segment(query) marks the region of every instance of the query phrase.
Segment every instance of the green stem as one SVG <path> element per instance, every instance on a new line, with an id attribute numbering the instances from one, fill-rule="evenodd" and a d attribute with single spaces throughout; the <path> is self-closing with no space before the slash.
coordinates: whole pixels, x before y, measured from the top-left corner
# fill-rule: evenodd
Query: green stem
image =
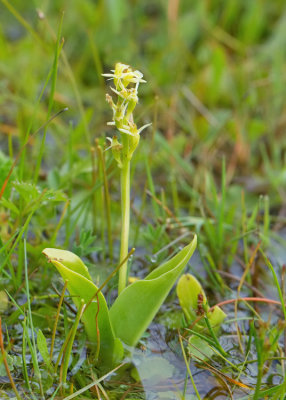
<path id="1" fill-rule="evenodd" d="M 121 170 L 121 215 L 122 219 L 121 224 L 121 236 L 120 259 L 121 263 L 126 257 L 128 253 L 128 240 L 129 236 L 130 214 L 130 161 L 126 160 L 123 164 Z M 127 274 L 127 260 L 122 266 L 119 272 L 118 294 L 119 295 L 126 286 Z"/>

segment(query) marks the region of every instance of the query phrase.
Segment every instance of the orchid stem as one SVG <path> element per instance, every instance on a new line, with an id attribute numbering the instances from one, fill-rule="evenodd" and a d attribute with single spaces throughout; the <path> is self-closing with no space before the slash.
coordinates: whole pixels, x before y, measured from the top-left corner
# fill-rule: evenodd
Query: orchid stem
<path id="1" fill-rule="evenodd" d="M 121 219 L 122 217 L 121 226 L 121 236 L 120 259 L 121 263 L 126 257 L 128 253 L 129 228 L 130 222 L 130 161 L 126 160 L 123 164 L 121 170 Z M 118 295 L 122 292 L 126 286 L 127 276 L 127 260 L 122 266 L 119 272 Z"/>

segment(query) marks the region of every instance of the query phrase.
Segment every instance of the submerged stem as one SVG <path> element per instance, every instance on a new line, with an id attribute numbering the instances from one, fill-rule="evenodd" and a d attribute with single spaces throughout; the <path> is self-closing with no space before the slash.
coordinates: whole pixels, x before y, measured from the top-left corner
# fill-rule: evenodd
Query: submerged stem
<path id="1" fill-rule="evenodd" d="M 123 164 L 121 170 L 121 220 L 121 235 L 120 258 L 121 263 L 126 257 L 128 253 L 129 226 L 130 224 L 130 161 L 126 160 Z M 127 274 L 127 260 L 122 266 L 119 272 L 118 294 L 120 294 L 126 286 Z"/>

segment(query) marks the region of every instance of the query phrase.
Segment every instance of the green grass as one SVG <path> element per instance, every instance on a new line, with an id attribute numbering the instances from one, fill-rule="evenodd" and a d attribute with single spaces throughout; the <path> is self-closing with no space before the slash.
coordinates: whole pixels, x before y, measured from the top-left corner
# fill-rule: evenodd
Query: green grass
<path id="1" fill-rule="evenodd" d="M 3 335 L 8 365 L 20 396 L 24 399 L 104 398 L 117 399 L 152 399 L 162 386 L 170 398 L 205 399 L 221 394 L 233 399 L 284 399 L 286 393 L 285 374 L 285 198 L 286 179 L 285 160 L 285 36 L 286 7 L 283 1 L 177 1 L 170 1 L 117 0 L 40 2 L 29 2 L 0 0 L 0 191 L 14 161 L 15 165 L 0 201 L 0 288 L 9 294 L 8 308 L 1 313 Z M 40 254 L 45 247 L 67 248 L 83 257 L 95 283 L 100 287 L 118 263 L 120 241 L 120 175 L 105 138 L 115 135 L 115 130 L 105 123 L 111 120 L 111 112 L 105 101 L 107 86 L 101 74 L 110 70 L 118 60 L 143 72 L 148 83 L 140 86 L 140 102 L 135 112 L 139 126 L 152 122 L 152 127 L 143 132 L 131 165 L 131 207 L 130 248 L 135 244 L 136 250 L 129 263 L 130 276 L 141 278 L 187 243 L 193 232 L 198 234 L 198 250 L 187 268 L 202 282 L 211 305 L 240 297 L 263 297 L 266 302 L 253 301 L 230 303 L 222 306 L 228 317 L 216 339 L 227 356 L 216 355 L 202 361 L 195 357 L 188 342 L 194 327 L 187 326 L 173 290 L 155 320 L 166 334 L 158 339 L 155 325 L 151 326 L 134 355 L 135 364 L 158 353 L 167 363 L 176 365 L 176 372 L 161 382 L 138 380 L 130 364 L 123 365 L 113 376 L 95 367 L 81 321 L 75 330 L 76 311 L 67 291 L 59 310 L 58 305 L 64 284 Z M 112 278 L 103 290 L 110 306 L 114 299 L 116 279 Z M 14 395 L 7 378 L 0 385 L 0 397 L 4 399 Z M 201 334 L 202 352 L 213 339 L 206 331 Z M 47 363 L 46 346 L 49 352 L 52 339 L 54 343 L 53 355 Z M 58 311 L 58 326 L 53 339 L 54 318 Z M 0 362 L 0 375 L 5 377 L 5 367 Z"/>

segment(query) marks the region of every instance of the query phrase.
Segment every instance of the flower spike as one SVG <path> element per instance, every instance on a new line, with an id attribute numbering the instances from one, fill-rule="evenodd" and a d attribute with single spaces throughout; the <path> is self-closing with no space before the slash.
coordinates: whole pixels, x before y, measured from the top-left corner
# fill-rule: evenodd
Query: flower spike
<path id="1" fill-rule="evenodd" d="M 152 124 L 147 124 L 138 129 L 133 118 L 133 112 L 139 100 L 138 97 L 138 92 L 139 84 L 147 82 L 143 78 L 143 74 L 137 70 L 133 70 L 129 65 L 121 63 L 117 63 L 114 70 L 109 73 L 103 74 L 108 80 L 113 79 L 115 87 L 111 87 L 112 92 L 118 96 L 116 104 L 110 95 L 106 94 L 106 99 L 113 112 L 113 121 L 106 124 L 111 125 L 115 125 L 124 139 L 120 148 L 116 144 L 116 156 L 115 158 L 120 169 L 124 163 L 124 160 L 130 160 L 139 142 L 141 132 Z"/>

